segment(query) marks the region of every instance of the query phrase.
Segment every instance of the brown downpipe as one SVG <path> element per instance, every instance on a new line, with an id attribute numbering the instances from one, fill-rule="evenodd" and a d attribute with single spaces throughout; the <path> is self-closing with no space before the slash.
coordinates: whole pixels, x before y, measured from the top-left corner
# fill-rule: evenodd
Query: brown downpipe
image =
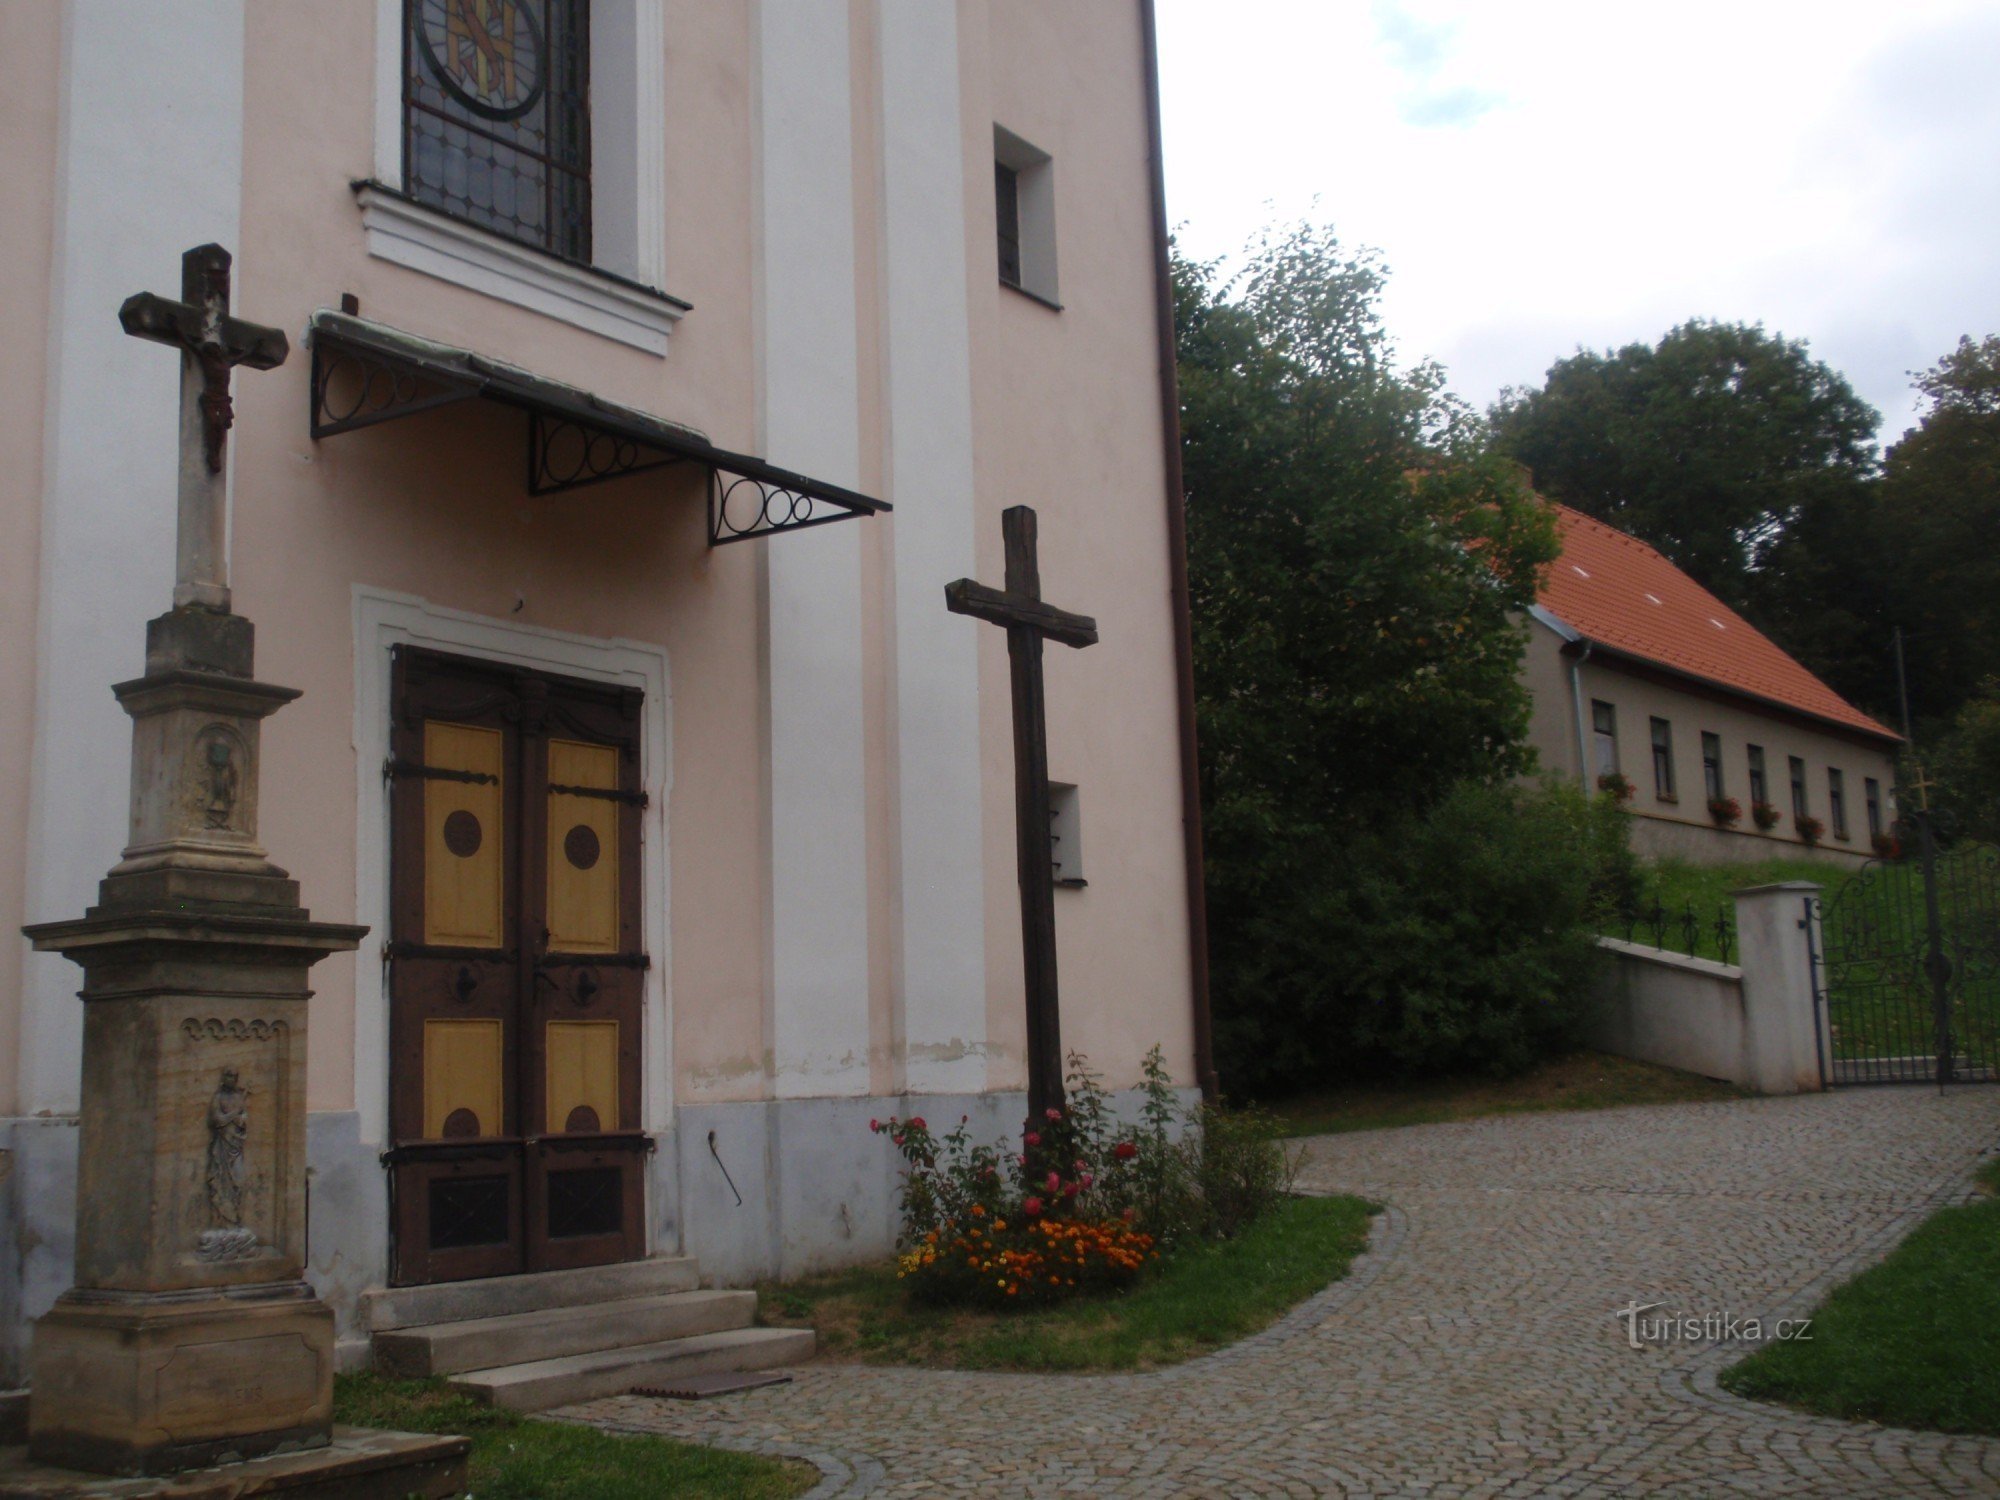
<path id="1" fill-rule="evenodd" d="M 1191 624 L 1185 503 L 1171 271 L 1162 144 L 1163 138 L 1154 0 L 1139 0 L 1148 119 L 1148 146 L 1154 239 L 1159 380 L 1166 482 L 1166 513 L 1177 682 L 1185 877 L 1196 1074 L 1204 1098 L 1212 1103 L 1219 1098 L 1219 1080 L 1214 1067 Z"/>

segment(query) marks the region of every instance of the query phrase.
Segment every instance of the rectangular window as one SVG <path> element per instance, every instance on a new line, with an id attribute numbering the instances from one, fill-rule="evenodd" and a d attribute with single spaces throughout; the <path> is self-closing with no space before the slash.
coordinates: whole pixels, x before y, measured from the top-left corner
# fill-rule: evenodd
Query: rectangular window
<path id="1" fill-rule="evenodd" d="M 1762 746 L 1749 745 L 1747 749 L 1750 793 L 1753 803 L 1768 804 L 1769 800 L 1765 755 Z"/>
<path id="2" fill-rule="evenodd" d="M 1047 153 L 998 125 L 994 126 L 995 196 L 999 281 L 1059 309 L 1057 270 L 1053 158 Z"/>
<path id="3" fill-rule="evenodd" d="M 1671 723 L 1666 719 L 1655 717 L 1650 720 L 1653 772 L 1657 797 L 1661 800 L 1676 800 Z"/>
<path id="4" fill-rule="evenodd" d="M 1611 704 L 1598 700 L 1593 700 L 1592 711 L 1596 772 L 1600 777 L 1616 774 L 1619 768 L 1618 763 L 1615 709 Z"/>
<path id="5" fill-rule="evenodd" d="M 1801 819 L 1810 816 L 1805 763 L 1800 757 L 1789 757 L 1790 783 L 1793 815 Z"/>
<path id="6" fill-rule="evenodd" d="M 1018 172 L 997 160 L 994 165 L 995 181 L 999 279 L 1003 284 L 1017 288 L 1021 287 L 1021 259 Z"/>
<path id="7" fill-rule="evenodd" d="M 591 195 L 588 0 L 405 0 L 403 109 L 405 189 L 415 200 L 518 242 L 579 262 L 591 260 Z"/>
<path id="8" fill-rule="evenodd" d="M 1872 838 L 1879 837 L 1883 832 L 1883 825 L 1880 786 L 1876 778 L 1864 778 L 1865 807 L 1869 834 Z"/>
<path id="9" fill-rule="evenodd" d="M 1720 801 L 1726 796 L 1721 754 L 1721 743 L 1719 735 L 1704 731 L 1701 737 L 1705 795 L 1710 802 Z"/>
<path id="10" fill-rule="evenodd" d="M 1840 769 L 1828 767 L 1828 782 L 1830 818 L 1833 835 L 1839 839 L 1849 839 L 1844 787 L 1844 774 Z"/>

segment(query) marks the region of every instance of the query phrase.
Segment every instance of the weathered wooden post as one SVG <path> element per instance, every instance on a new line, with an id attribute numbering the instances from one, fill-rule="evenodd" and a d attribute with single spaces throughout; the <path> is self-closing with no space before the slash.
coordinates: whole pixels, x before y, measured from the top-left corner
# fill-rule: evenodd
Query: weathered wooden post
<path id="1" fill-rule="evenodd" d="M 1039 1120 L 1047 1109 L 1062 1107 L 1064 1099 L 1053 894 L 1054 890 L 1042 651 L 1044 636 L 1078 649 L 1097 643 L 1095 620 L 1055 608 L 1041 601 L 1035 511 L 1018 505 L 1002 513 L 1006 571 L 1004 592 L 963 578 L 945 586 L 947 609 L 1006 627 L 1011 670 L 1016 798 L 1017 848 L 1027 1013 L 1028 1099 L 1030 1118 Z"/>

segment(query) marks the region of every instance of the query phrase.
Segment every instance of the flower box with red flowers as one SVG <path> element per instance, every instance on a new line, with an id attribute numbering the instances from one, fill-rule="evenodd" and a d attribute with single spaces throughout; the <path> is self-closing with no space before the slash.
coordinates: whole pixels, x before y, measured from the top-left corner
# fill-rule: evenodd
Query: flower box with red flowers
<path id="1" fill-rule="evenodd" d="M 1781 814 L 1776 806 L 1768 802 L 1758 801 L 1752 803 L 1751 810 L 1752 819 L 1758 829 L 1767 832 L 1774 828 L 1781 819 Z"/>
<path id="2" fill-rule="evenodd" d="M 1740 822 L 1743 815 L 1741 804 L 1734 798 L 1722 797 L 1710 799 L 1707 805 L 1710 817 L 1719 827 L 1730 827 Z"/>

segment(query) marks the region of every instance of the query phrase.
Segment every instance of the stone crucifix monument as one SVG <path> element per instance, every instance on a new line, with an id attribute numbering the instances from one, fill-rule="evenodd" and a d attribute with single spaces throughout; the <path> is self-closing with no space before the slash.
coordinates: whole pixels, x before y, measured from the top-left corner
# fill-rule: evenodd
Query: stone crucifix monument
<path id="1" fill-rule="evenodd" d="M 1053 893 L 1054 887 L 1042 646 L 1045 637 L 1079 649 L 1098 642 L 1095 619 L 1059 609 L 1041 600 L 1035 511 L 1026 505 L 1003 511 L 1004 591 L 963 578 L 945 586 L 947 609 L 1007 628 L 1012 696 L 1016 798 L 1017 876 L 1020 894 L 1027 1015 L 1028 1102 L 1031 1121 L 1064 1104 Z"/>
<path id="2" fill-rule="evenodd" d="M 152 1474 L 328 1444 L 334 1335 L 332 1316 L 304 1280 L 307 971 L 326 954 L 354 949 L 366 928 L 312 921 L 287 873 L 270 862 L 258 840 L 260 722 L 299 694 L 253 679 L 253 626 L 228 608 L 224 459 L 233 366 L 270 369 L 287 358 L 286 336 L 228 315 L 230 255 L 213 244 L 186 253 L 180 301 L 140 293 L 119 310 L 126 332 L 179 348 L 182 362 L 177 574 L 172 610 L 148 623 L 144 675 L 112 689 L 133 721 L 129 843 L 84 917 L 27 928 L 36 950 L 61 952 L 83 968 L 84 1030 L 74 1285 L 38 1323 L 33 1336 L 29 1455 L 34 1462 L 112 1474 Z"/>

